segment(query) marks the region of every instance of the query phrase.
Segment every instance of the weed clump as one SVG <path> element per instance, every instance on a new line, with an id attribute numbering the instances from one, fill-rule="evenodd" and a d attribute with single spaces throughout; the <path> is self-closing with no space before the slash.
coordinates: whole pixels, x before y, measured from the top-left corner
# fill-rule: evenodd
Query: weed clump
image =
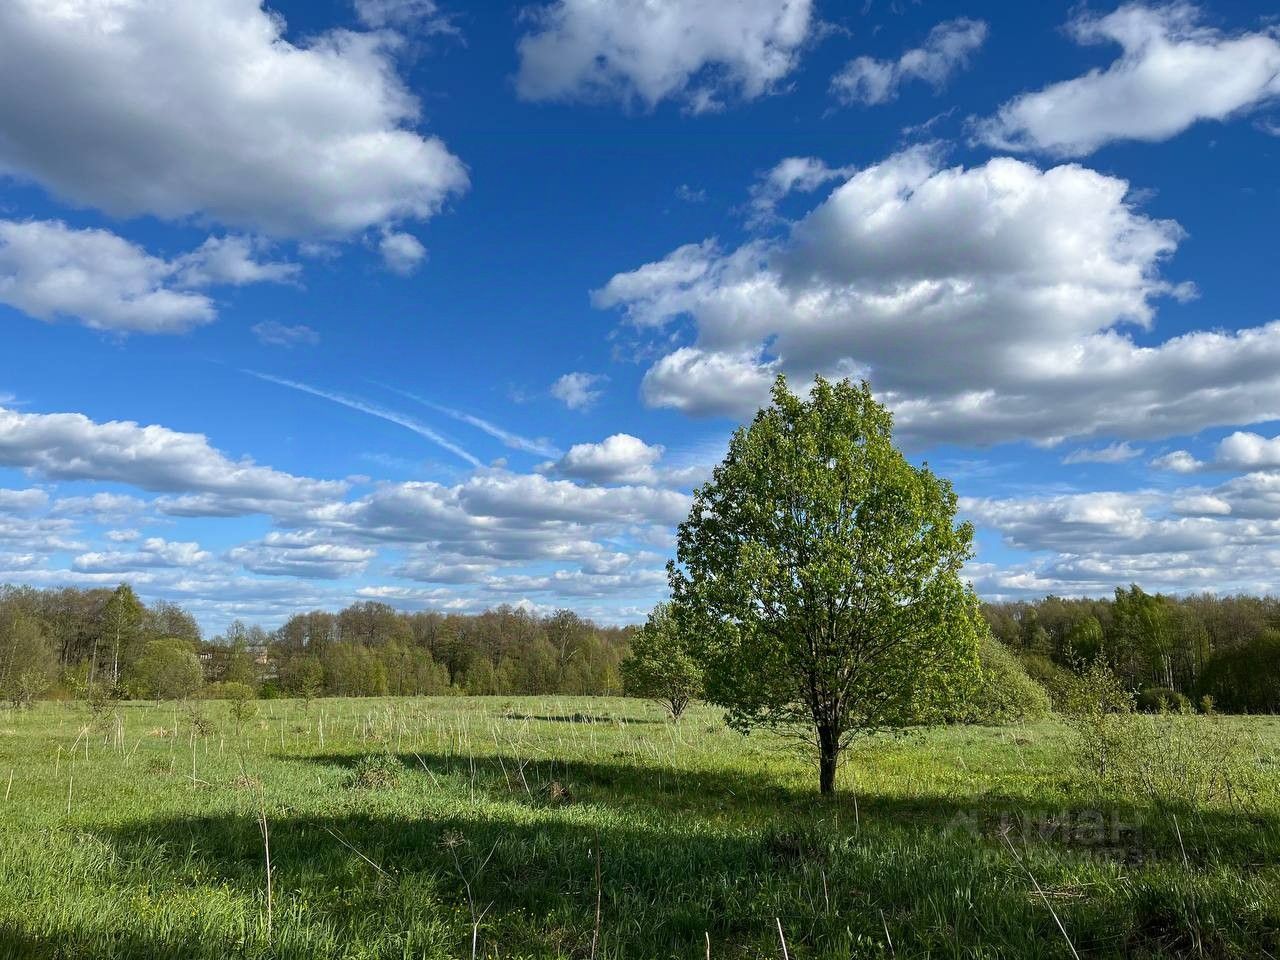
<path id="1" fill-rule="evenodd" d="M 399 783 L 404 771 L 403 765 L 398 758 L 390 754 L 382 753 L 365 755 L 357 760 L 353 768 L 349 786 L 356 789 L 379 790 L 387 790 L 395 788 Z"/>
<path id="2" fill-rule="evenodd" d="M 1088 788 L 1116 799 L 1144 796 L 1152 799 L 1158 807 L 1196 808 L 1208 803 L 1224 803 L 1231 807 L 1251 805 L 1257 788 L 1260 762 L 1257 742 L 1237 726 L 1216 717 L 1197 717 L 1186 704 L 1181 713 L 1169 713 L 1167 706 L 1156 713 L 1139 713 L 1137 700 L 1104 665 L 1094 664 L 1078 677 L 1068 697 L 1065 718 L 1074 732 L 1074 763 L 1078 779 Z"/>
<path id="3" fill-rule="evenodd" d="M 570 804 L 574 801 L 574 796 L 569 787 L 556 780 L 552 780 L 543 789 L 544 799 L 549 806 L 562 806 Z"/>

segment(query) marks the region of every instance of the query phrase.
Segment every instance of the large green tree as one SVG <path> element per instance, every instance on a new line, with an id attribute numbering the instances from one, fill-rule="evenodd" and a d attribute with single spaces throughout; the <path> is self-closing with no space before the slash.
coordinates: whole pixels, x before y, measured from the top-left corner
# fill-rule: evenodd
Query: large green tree
<path id="1" fill-rule="evenodd" d="M 955 523 L 957 500 L 948 482 L 910 464 L 891 442 L 892 415 L 873 398 L 868 385 L 817 379 L 807 400 L 791 394 L 779 376 L 769 406 L 733 435 L 727 456 L 696 494 L 688 519 L 678 529 L 677 559 L 669 566 L 674 608 L 703 665 L 707 698 L 727 708 L 728 721 L 742 729 L 763 725 L 801 734 L 817 749 L 822 793 L 832 792 L 841 754 L 857 735 L 905 724 L 968 686 L 976 675 L 978 640 L 985 628 L 974 595 L 959 574 L 971 552 L 972 526 Z"/>

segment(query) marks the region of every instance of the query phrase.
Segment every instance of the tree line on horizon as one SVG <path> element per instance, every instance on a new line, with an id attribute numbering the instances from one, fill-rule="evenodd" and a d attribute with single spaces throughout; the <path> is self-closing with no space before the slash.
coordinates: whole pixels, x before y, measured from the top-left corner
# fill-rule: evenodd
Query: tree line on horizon
<path id="1" fill-rule="evenodd" d="M 383 602 L 361 601 L 336 612 L 317 611 L 295 614 L 274 631 L 236 621 L 224 632 L 205 639 L 193 615 L 171 602 L 142 603 L 128 584 L 113 589 L 0 587 L 0 698 L 13 705 L 44 697 L 82 697 L 94 689 L 116 698 L 163 698 L 221 694 L 227 684 L 244 685 L 256 696 L 615 695 L 626 692 L 623 666 L 631 655 L 637 628 L 601 626 L 566 609 L 547 616 L 504 605 L 479 614 L 398 611 Z M 1030 676 L 1053 695 L 1068 673 L 1099 660 L 1127 686 L 1147 699 L 1197 705 L 1208 695 L 1219 711 L 1280 713 L 1280 598 L 1243 595 L 1171 597 L 1132 586 L 1109 598 L 1063 598 L 983 603 L 980 611 L 993 639 L 1013 655 Z"/>
<path id="2" fill-rule="evenodd" d="M 94 695 L 120 699 L 172 699 L 248 690 L 255 696 L 375 696 L 537 694 L 597 695 L 622 694 L 621 665 L 635 627 L 600 626 L 566 609 L 546 616 L 504 605 L 478 614 L 400 611 L 374 600 L 354 603 L 336 613 L 318 610 L 295 614 L 274 631 L 236 620 L 222 633 L 205 639 L 193 615 L 166 600 L 144 605 L 128 583 L 113 589 L 0 587 L 0 698 L 13 705 L 44 697 L 70 698 Z"/>
<path id="3" fill-rule="evenodd" d="M 224 632 L 205 640 L 193 615 L 166 600 L 144 605 L 128 584 L 113 589 L 0 587 L 0 697 L 12 704 L 47 696 L 74 697 L 96 687 L 114 697 L 190 696 L 205 688 L 216 696 L 224 683 L 242 684 L 264 696 L 497 695 L 527 694 L 606 695 L 624 693 L 622 665 L 630 654 L 636 627 L 602 627 L 566 609 L 545 617 L 507 605 L 478 614 L 403 612 L 379 602 L 357 602 L 336 613 L 319 611 L 295 614 L 274 631 L 236 621 Z M 981 604 L 981 612 L 993 638 L 1015 655 L 1029 675 L 1052 693 L 1065 673 L 1100 659 L 1130 688 L 1147 696 L 1196 704 L 1208 695 L 1219 710 L 1234 712 L 1280 712 L 1280 598 L 1248 595 L 1167 597 L 1132 586 L 1109 598 L 1061 598 Z"/>

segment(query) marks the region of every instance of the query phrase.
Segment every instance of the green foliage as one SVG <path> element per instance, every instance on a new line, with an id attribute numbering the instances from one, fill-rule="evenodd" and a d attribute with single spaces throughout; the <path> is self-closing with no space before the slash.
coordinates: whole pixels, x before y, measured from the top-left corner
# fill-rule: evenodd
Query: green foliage
<path id="1" fill-rule="evenodd" d="M 1113 632 L 1125 649 L 1140 653 L 1147 663 L 1147 675 L 1160 686 L 1172 689 L 1175 684 L 1173 676 L 1173 657 L 1174 635 L 1171 609 L 1164 597 L 1148 595 L 1135 583 L 1127 591 L 1117 587 L 1112 612 Z"/>
<path id="2" fill-rule="evenodd" d="M 1191 699 L 1179 691 L 1165 687 L 1151 687 L 1140 691 L 1136 699 L 1136 705 L 1138 710 L 1149 713 L 1173 712 L 1186 713 L 1192 710 Z"/>
<path id="3" fill-rule="evenodd" d="M 51 686 L 57 662 L 55 651 L 42 625 L 30 616 L 16 614 L 6 620 L 0 620 L 0 698 L 16 706 L 29 706 Z"/>
<path id="4" fill-rule="evenodd" d="M 142 640 L 141 630 L 146 612 L 145 607 L 128 584 L 121 584 L 111 595 L 105 606 L 103 614 L 103 631 L 105 644 L 110 644 L 110 665 L 109 682 L 113 685 L 118 685 L 127 666 L 134 658 L 135 652 Z"/>
<path id="5" fill-rule="evenodd" d="M 1024 654 L 1020 659 L 1023 667 L 1028 676 L 1043 689 L 1048 697 L 1051 708 L 1055 710 L 1065 710 L 1075 682 L 1075 675 L 1072 670 L 1055 662 L 1046 656 L 1035 654 Z M 1090 662 L 1084 659 L 1079 662 Z"/>
<path id="6" fill-rule="evenodd" d="M 404 772 L 404 766 L 398 758 L 388 753 L 367 754 L 357 759 L 352 769 L 350 785 L 355 788 L 374 790 L 392 789 L 398 785 Z"/>
<path id="7" fill-rule="evenodd" d="M 1077 778 L 1084 788 L 1115 802 L 1136 796 L 1148 797 L 1160 807 L 1194 810 L 1206 804 L 1251 805 L 1260 786 L 1264 762 L 1256 742 L 1237 727 L 1213 718 L 1200 718 L 1191 713 L 1186 703 L 1184 713 L 1139 714 L 1135 698 L 1106 666 L 1097 661 L 1078 677 L 1065 715 L 1074 732 L 1073 757 Z M 1167 703 L 1162 691 L 1156 691 L 1155 703 Z"/>
<path id="8" fill-rule="evenodd" d="M 679 719 L 690 702 L 702 694 L 703 685 L 702 670 L 692 651 L 688 635 L 682 632 L 668 604 L 658 604 L 650 614 L 645 625 L 632 639 L 630 657 L 622 663 L 623 684 L 627 695 L 652 699 L 664 705 L 673 719 Z"/>
<path id="9" fill-rule="evenodd" d="M 1212 698 L 1219 709 L 1231 712 L 1258 713 L 1280 713 L 1280 630 L 1268 630 L 1234 648 L 1217 652 L 1210 659 L 1201 682 L 1201 690 Z"/>
<path id="10" fill-rule="evenodd" d="M 1017 656 L 1001 642 L 987 635 L 983 637 L 979 649 L 980 674 L 971 691 L 944 710 L 944 720 L 955 722 L 994 725 L 1031 722 L 1042 718 L 1049 712 L 1050 702 L 1044 688 L 1030 677 Z"/>
<path id="11" fill-rule="evenodd" d="M 253 687 L 246 683 L 235 681 L 220 681 L 204 685 L 200 692 L 201 698 L 209 700 L 253 700 L 257 698 Z"/>
<path id="12" fill-rule="evenodd" d="M 190 642 L 181 638 L 162 638 L 146 642 L 141 654 L 131 665 L 125 681 L 132 696 L 145 699 L 183 699 L 191 697 L 200 689 L 203 679 L 200 663 Z"/>
<path id="13" fill-rule="evenodd" d="M 890 413 L 873 399 L 868 386 L 817 379 L 807 401 L 789 393 L 781 376 L 773 389 L 773 403 L 733 436 L 726 458 L 696 495 L 688 518 L 678 529 L 677 561 L 668 568 L 680 630 L 696 638 L 708 699 L 727 708 L 729 722 L 742 729 L 762 726 L 804 731 L 818 751 L 822 790 L 831 791 L 841 750 L 858 734 L 905 724 L 922 707 L 949 700 L 949 688 L 964 688 L 977 669 L 977 645 L 983 629 L 975 596 L 960 580 L 960 569 L 971 553 L 972 527 L 954 523 L 957 499 L 949 484 L 926 469 L 913 467 L 892 444 Z"/>

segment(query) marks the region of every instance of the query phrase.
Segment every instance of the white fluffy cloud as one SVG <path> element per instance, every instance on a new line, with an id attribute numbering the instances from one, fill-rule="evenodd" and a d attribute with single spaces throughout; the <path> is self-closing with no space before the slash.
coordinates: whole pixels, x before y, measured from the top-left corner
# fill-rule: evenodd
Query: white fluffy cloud
<path id="1" fill-rule="evenodd" d="M 598 443 L 585 443 L 573 445 L 569 451 L 556 462 L 545 465 L 549 469 L 567 477 L 602 483 L 652 483 L 658 475 L 654 465 L 662 458 L 664 448 L 659 445 L 650 445 L 631 435 L 619 432 Z"/>
<path id="2" fill-rule="evenodd" d="M 1153 327 L 1157 298 L 1188 295 L 1188 287 L 1164 280 L 1161 269 L 1183 236 L 1177 223 L 1149 218 L 1131 201 L 1127 182 L 1072 164 L 1044 170 L 1012 158 L 997 158 L 975 168 L 941 168 L 928 151 L 915 148 L 853 174 L 779 240 L 758 240 L 727 252 L 711 241 L 681 247 L 667 257 L 614 277 L 593 296 L 596 306 L 621 308 L 628 322 L 662 346 L 690 320 L 697 338 L 659 358 L 644 376 L 646 401 L 698 415 L 748 416 L 765 400 L 772 376 L 782 371 L 802 382 L 815 374 L 866 376 L 894 409 L 905 436 L 919 442 L 993 443 L 1021 438 L 1051 444 L 1071 436 L 1159 437 L 1192 432 L 1214 424 L 1251 423 L 1280 416 L 1280 323 L 1226 332 L 1191 332 L 1150 347 L 1133 342 L 1132 329 Z"/>
<path id="3" fill-rule="evenodd" d="M 953 74 L 966 67 L 972 55 L 985 41 L 988 30 L 985 22 L 962 17 L 935 25 L 922 47 L 909 49 L 896 60 L 885 60 L 862 56 L 851 61 L 832 79 L 831 90 L 837 98 L 846 103 L 882 104 L 895 99 L 902 84 L 911 80 L 922 80 L 940 91 Z"/>
<path id="4" fill-rule="evenodd" d="M 6 489 L 0 489 L 0 512 L 12 514 L 29 512 L 43 507 L 48 503 L 49 497 L 45 490 L 38 488 L 29 488 L 24 490 Z"/>
<path id="5" fill-rule="evenodd" d="M 583 372 L 571 372 L 563 375 L 554 382 L 550 389 L 551 396 L 565 404 L 570 410 L 584 411 L 593 406 L 604 393 L 599 386 L 608 379 L 602 375 Z"/>
<path id="6" fill-rule="evenodd" d="M 174 266 L 106 230 L 75 230 L 57 221 L 0 221 L 0 301 L 44 321 L 72 318 L 92 328 L 125 332 L 178 333 L 212 321 L 216 312 L 212 301 L 205 294 L 176 288 L 173 283 Z"/>
<path id="7" fill-rule="evenodd" d="M 1177 473 L 1191 473 L 1208 470 L 1250 471 L 1280 468 L 1280 437 L 1268 438 L 1252 432 L 1236 431 L 1221 440 L 1217 445 L 1211 461 L 1202 461 L 1186 450 L 1176 450 L 1154 459 L 1152 466 Z"/>
<path id="8" fill-rule="evenodd" d="M 834 180 L 849 177 L 857 168 L 849 167 L 832 168 L 819 158 L 798 156 L 785 158 L 768 171 L 750 190 L 751 225 L 765 225 L 773 219 L 775 210 L 780 201 L 793 192 L 809 193 Z"/>
<path id="9" fill-rule="evenodd" d="M 989 596 L 1100 594 L 1136 581 L 1151 589 L 1195 593 L 1209 587 L 1222 592 L 1275 593 L 1280 584 L 1280 472 L 1258 472 L 1235 478 L 1215 488 L 1192 488 L 1174 491 L 1099 492 L 1002 499 L 961 499 L 961 514 L 1000 534 L 1008 546 L 1034 555 L 1025 562 L 1001 566 L 980 562 L 968 570 L 979 590 Z"/>
<path id="10" fill-rule="evenodd" d="M 211 554 L 201 549 L 197 542 L 173 542 L 158 538 L 147 538 L 136 551 L 85 552 L 75 557 L 71 565 L 74 570 L 90 573 L 123 573 L 146 568 L 190 567 L 199 565 L 211 559 Z"/>
<path id="11" fill-rule="evenodd" d="M 1200 120 L 1223 120 L 1280 96 L 1280 40 L 1272 30 L 1228 35 L 1202 24 L 1199 8 L 1179 1 L 1161 7 L 1130 3 L 1103 17 L 1084 15 L 1071 24 L 1072 33 L 1080 43 L 1119 43 L 1124 53 L 1109 67 L 1014 98 L 976 128 L 978 139 L 1001 149 L 1036 150 L 1059 156 L 1081 156 L 1115 140 L 1161 141 L 1177 135 Z"/>
<path id="12" fill-rule="evenodd" d="M 296 44 L 284 38 L 284 21 L 255 0 L 65 0 L 14 0 L 0 5 L 0 172 L 39 182 L 64 199 L 122 216 L 149 214 L 170 219 L 199 215 L 231 226 L 279 236 L 336 238 L 397 221 L 432 217 L 448 197 L 467 188 L 467 173 L 440 139 L 418 133 L 419 104 L 398 78 L 392 57 L 393 33 L 336 30 Z"/>
<path id="13" fill-rule="evenodd" d="M 157 425 L 143 426 L 131 421 L 96 422 L 79 413 L 42 414 L 26 413 L 0 408 L 0 466 L 21 468 L 54 480 L 84 479 L 125 483 L 147 491 L 205 495 L 210 512 L 257 512 L 278 505 L 303 506 L 340 496 L 346 489 L 345 483 L 304 478 L 259 465 L 246 457 L 234 462 L 210 445 L 205 435 L 179 432 Z"/>
<path id="14" fill-rule="evenodd" d="M 124 333 L 181 333 L 214 320 L 216 313 L 212 299 L 195 289 L 217 284 L 239 285 L 254 282 L 291 280 L 297 273 L 297 265 L 255 260 L 255 244 L 243 237 L 212 237 L 194 251 L 166 262 L 115 234 L 103 229 L 74 229 L 59 221 L 0 221 L 0 301 L 44 321 L 70 318 L 95 329 Z"/>
<path id="15" fill-rule="evenodd" d="M 745 0 L 729 5 L 714 0 L 556 0 L 532 13 L 532 30 L 519 41 L 520 68 L 515 82 L 520 97 L 530 100 L 616 100 L 651 108 L 664 99 L 680 99 L 694 112 L 719 108 L 728 95 L 751 99 L 768 92 L 792 71 L 813 25 L 811 0 Z"/>
<path id="16" fill-rule="evenodd" d="M 570 559 L 599 554 L 600 540 L 626 535 L 632 528 L 670 525 L 686 516 L 690 498 L 679 492 L 632 485 L 604 487 L 582 485 L 539 475 L 485 470 L 452 487 L 423 481 L 386 485 L 359 499 L 310 510 L 304 520 L 309 526 L 351 538 L 430 547 L 434 564 L 449 555 L 465 562 L 485 561 L 524 562 L 541 559 Z"/>
<path id="17" fill-rule="evenodd" d="M 370 548 L 327 542 L 323 536 L 314 531 L 293 532 L 273 531 L 261 540 L 233 548 L 228 554 L 228 558 L 243 565 L 250 572 L 266 575 L 324 579 L 337 579 L 363 573 L 369 563 L 376 555 L 376 551 Z"/>
<path id="18" fill-rule="evenodd" d="M 400 231 L 389 231 L 383 235 L 379 243 L 379 251 L 388 269 L 402 276 L 407 276 L 413 273 L 427 257 L 427 249 L 414 235 Z"/>

